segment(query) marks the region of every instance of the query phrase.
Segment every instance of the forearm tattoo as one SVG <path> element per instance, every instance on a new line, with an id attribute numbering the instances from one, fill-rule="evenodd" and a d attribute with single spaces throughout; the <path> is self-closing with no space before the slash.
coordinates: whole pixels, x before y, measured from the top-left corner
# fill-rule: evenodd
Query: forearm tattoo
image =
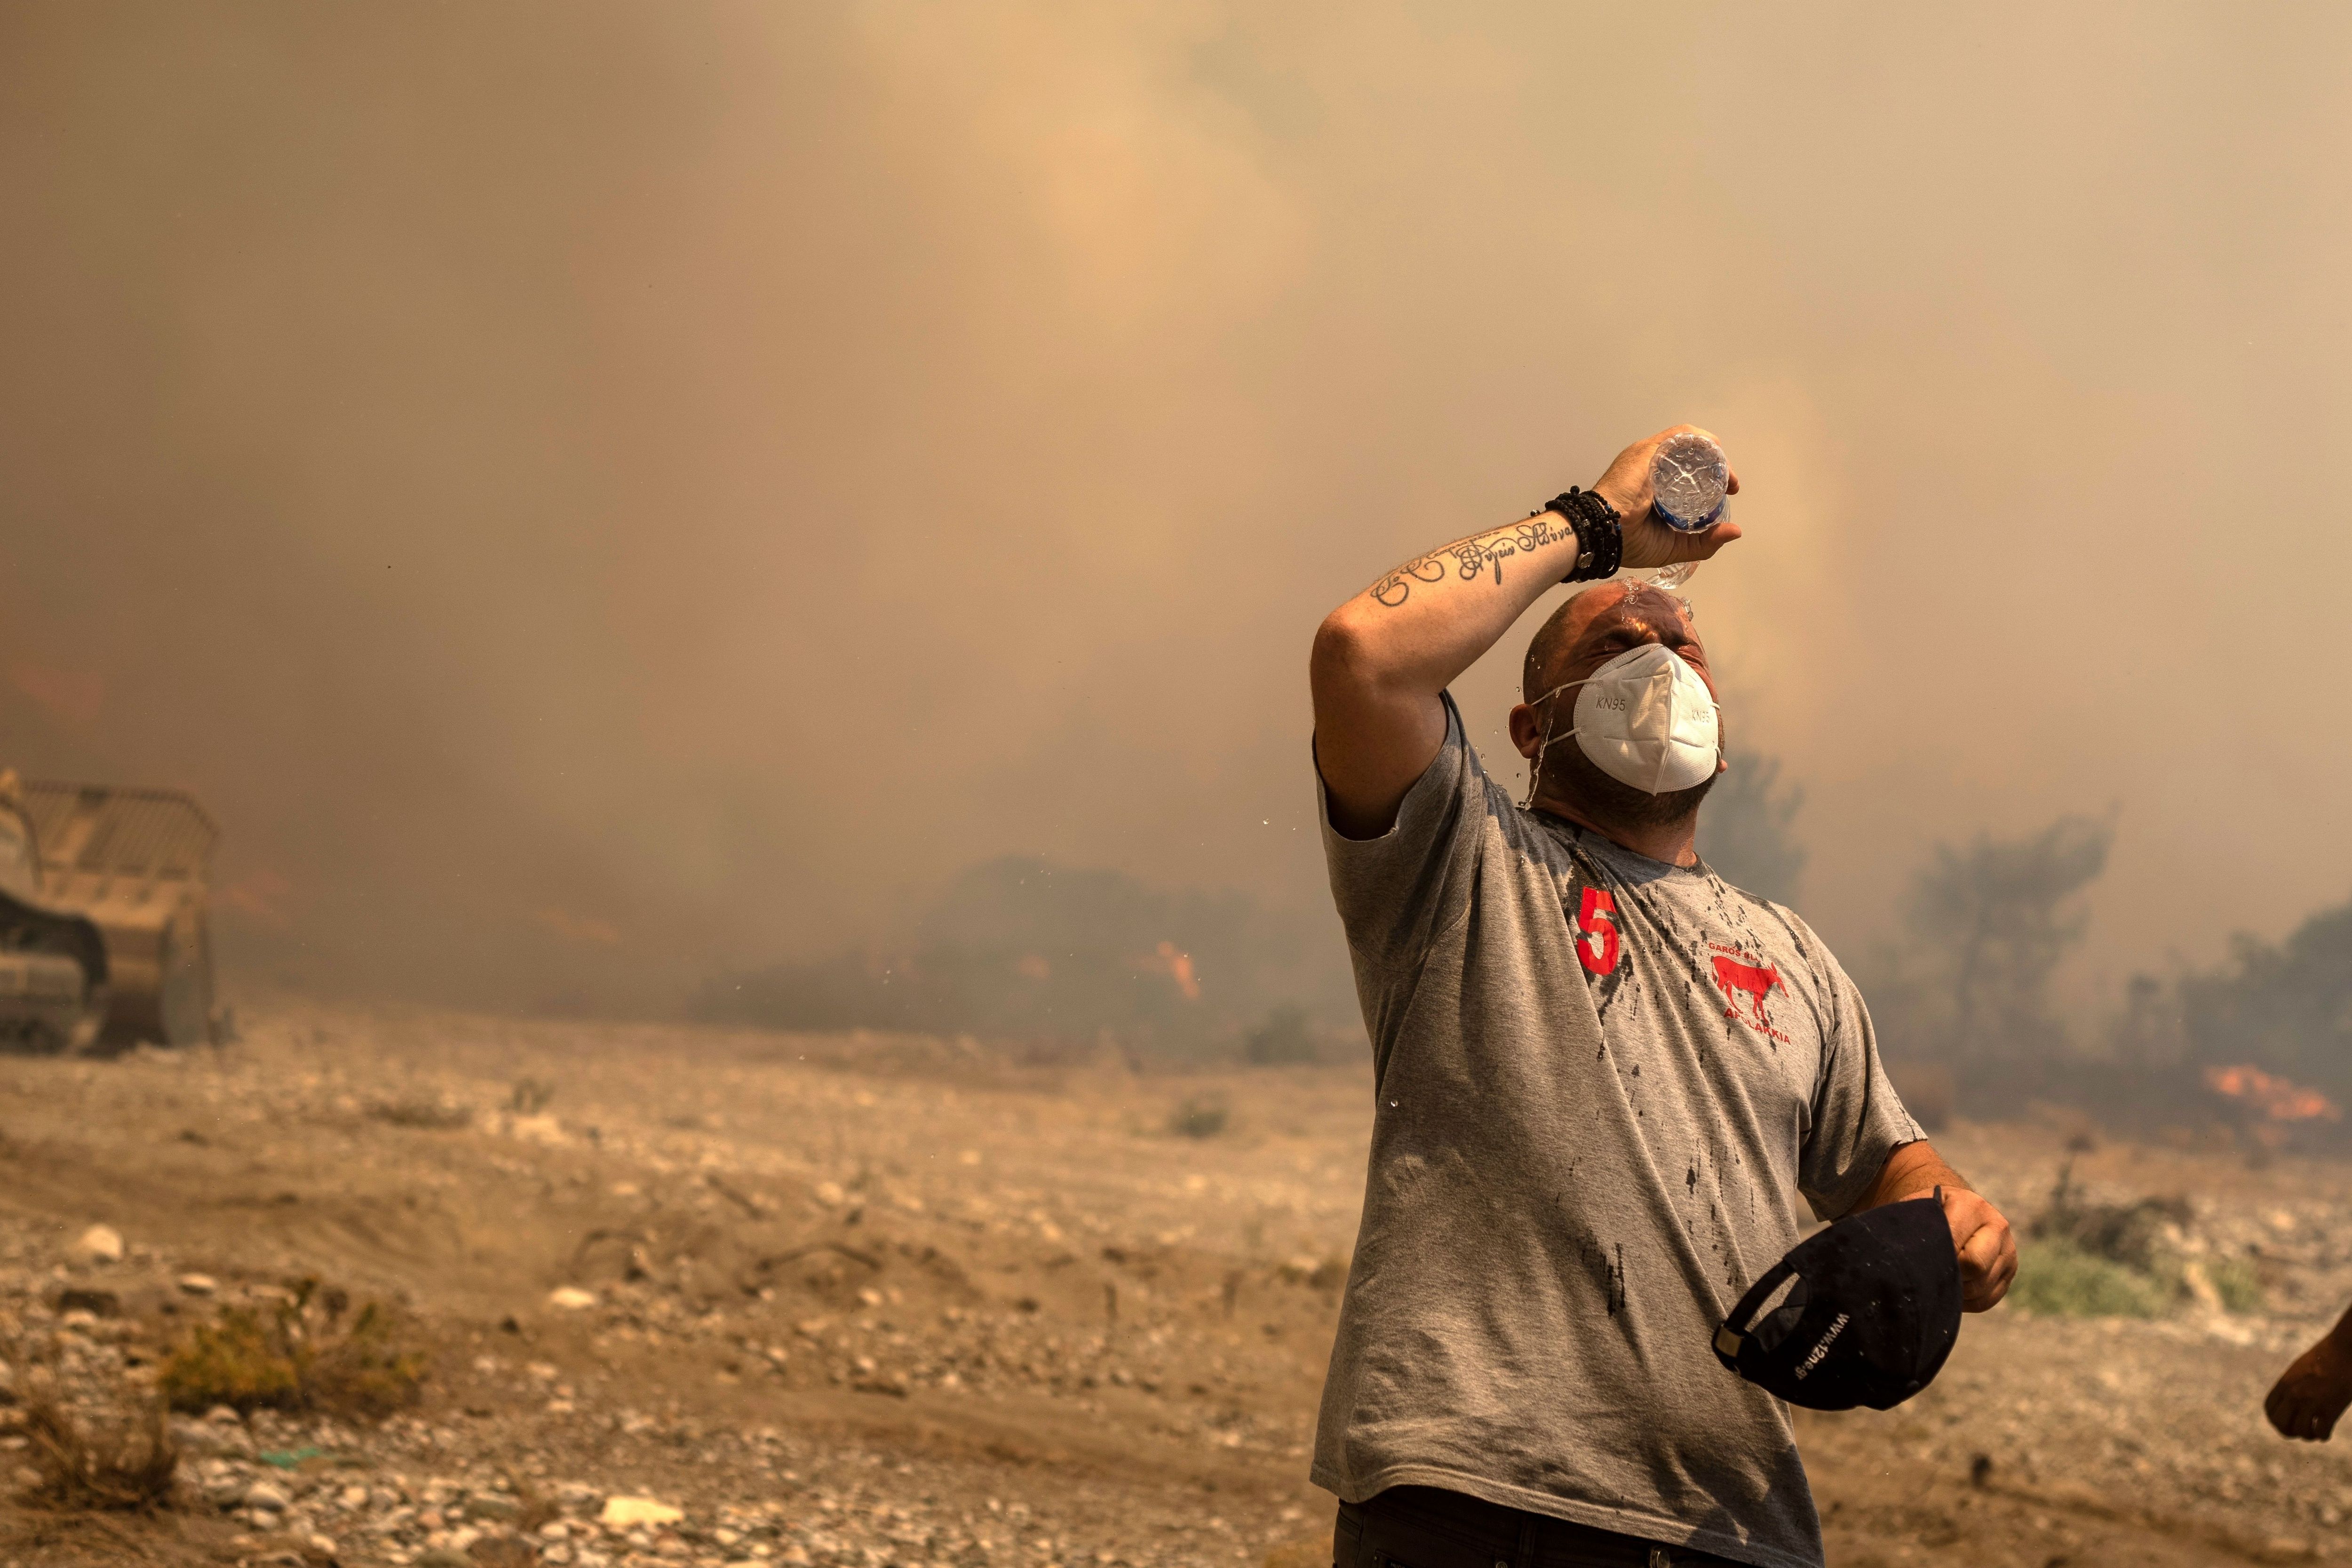
<path id="1" fill-rule="evenodd" d="M 1574 544 L 1577 536 L 1569 522 L 1557 512 L 1547 510 L 1515 524 L 1462 539 L 1391 570 L 1366 591 L 1380 604 L 1391 608 L 1402 605 L 1411 596 L 1413 584 L 1433 584 L 1444 579 L 1450 567 L 1462 581 L 1474 581 L 1491 566 L 1496 587 L 1503 584 L 1503 560 L 1515 553 L 1528 552 L 1562 541 Z"/>

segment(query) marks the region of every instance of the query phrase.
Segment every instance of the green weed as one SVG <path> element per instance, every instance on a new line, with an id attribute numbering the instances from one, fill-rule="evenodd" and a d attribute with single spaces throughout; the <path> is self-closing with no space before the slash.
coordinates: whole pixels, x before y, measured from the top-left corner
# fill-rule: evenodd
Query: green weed
<path id="1" fill-rule="evenodd" d="M 2008 1299 L 2025 1310 L 2039 1315 L 2093 1317 L 2155 1318 L 2166 1310 L 2171 1293 L 2158 1281 L 2146 1274 L 2110 1260 L 2059 1237 L 2046 1237 L 2021 1248 L 2019 1271 Z"/>
<path id="2" fill-rule="evenodd" d="M 2243 1258 L 2221 1258 L 2207 1263 L 2205 1272 L 2225 1309 L 2231 1312 L 2255 1312 L 2263 1310 L 2263 1294 L 2257 1271 L 2252 1262 Z"/>

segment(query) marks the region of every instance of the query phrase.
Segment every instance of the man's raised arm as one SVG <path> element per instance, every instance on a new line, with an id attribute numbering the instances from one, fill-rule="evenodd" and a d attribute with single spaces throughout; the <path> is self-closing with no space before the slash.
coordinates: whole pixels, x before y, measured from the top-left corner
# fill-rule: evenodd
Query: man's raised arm
<path id="1" fill-rule="evenodd" d="M 1434 758 L 1445 734 L 1441 694 L 1548 589 L 1562 581 L 1576 564 L 1580 543 L 1569 521 L 1557 512 L 1543 511 L 1529 519 L 1468 536 L 1401 564 L 1329 614 L 1317 631 L 1310 660 L 1317 762 L 1329 796 L 1333 826 L 1352 838 L 1376 837 L 1388 829 L 1406 792 Z M 1725 521 L 1698 533 L 1680 533 L 1656 521 L 1650 512 L 1652 458 L 1659 442 L 1693 426 L 1679 426 L 1623 449 L 1593 488 L 1622 518 L 1624 566 L 1649 567 L 1709 557 L 1741 532 Z"/>

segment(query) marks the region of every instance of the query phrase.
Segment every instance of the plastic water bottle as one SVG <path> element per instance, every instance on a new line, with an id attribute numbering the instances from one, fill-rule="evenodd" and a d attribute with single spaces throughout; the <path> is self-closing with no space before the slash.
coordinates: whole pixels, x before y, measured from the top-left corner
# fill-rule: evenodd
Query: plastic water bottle
<path id="1" fill-rule="evenodd" d="M 1687 433 L 1666 439 L 1653 456 L 1653 509 L 1660 522 L 1679 531 L 1696 532 L 1720 520 L 1727 504 L 1729 468 L 1720 447 L 1707 437 Z M 1657 568 L 1629 568 L 1619 574 L 1623 580 L 1668 590 L 1678 588 L 1696 573 L 1698 562 L 1682 562 Z"/>
<path id="2" fill-rule="evenodd" d="M 1717 521 L 1726 509 L 1730 471 L 1722 449 L 1711 438 L 1692 432 L 1672 437 L 1661 443 L 1654 455 L 1652 476 L 1654 510 L 1660 521 L 1681 531 L 1699 531 Z"/>

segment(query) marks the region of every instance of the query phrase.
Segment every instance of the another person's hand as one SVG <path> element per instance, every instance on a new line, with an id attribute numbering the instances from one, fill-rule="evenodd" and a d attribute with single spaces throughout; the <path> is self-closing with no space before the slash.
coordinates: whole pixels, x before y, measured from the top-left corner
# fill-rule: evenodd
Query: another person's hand
<path id="1" fill-rule="evenodd" d="M 1622 516 L 1623 566 L 1648 568 L 1711 558 L 1721 547 L 1741 536 L 1739 525 L 1726 521 L 1692 533 L 1675 530 L 1658 521 L 1653 510 L 1652 467 L 1657 447 L 1670 437 L 1685 433 L 1712 435 L 1690 425 L 1678 425 L 1622 450 L 1592 489 L 1611 503 Z M 1728 493 L 1737 494 L 1741 488 L 1735 470 L 1728 481 Z"/>
<path id="2" fill-rule="evenodd" d="M 2018 1263 L 2015 1243 L 2008 1220 L 1994 1206 L 1969 1188 L 1944 1185 L 1941 1203 L 1954 1241 L 1962 1279 L 1964 1310 L 1974 1313 L 1988 1310 L 2002 1300 L 2014 1278 Z"/>
<path id="3" fill-rule="evenodd" d="M 2264 1411 L 2273 1428 L 2288 1438 L 2313 1441 L 2327 1441 L 2336 1425 L 2352 1401 L 2352 1357 L 2331 1332 L 2305 1352 L 2283 1373 L 2265 1398 Z"/>

